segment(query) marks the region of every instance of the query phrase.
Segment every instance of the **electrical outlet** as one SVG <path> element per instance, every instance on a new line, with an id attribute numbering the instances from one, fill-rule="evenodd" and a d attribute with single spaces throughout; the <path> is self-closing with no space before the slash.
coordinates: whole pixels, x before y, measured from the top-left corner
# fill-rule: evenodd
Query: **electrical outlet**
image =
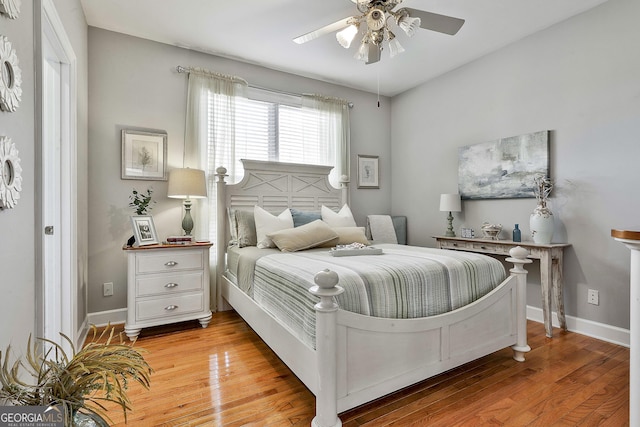
<path id="1" fill-rule="evenodd" d="M 588 292 L 587 303 L 595 305 L 599 305 L 599 294 L 598 290 L 589 289 Z"/>
<path id="2" fill-rule="evenodd" d="M 111 282 L 107 282 L 109 283 L 103 283 L 103 296 L 112 296 L 113 294 L 113 283 Z"/>

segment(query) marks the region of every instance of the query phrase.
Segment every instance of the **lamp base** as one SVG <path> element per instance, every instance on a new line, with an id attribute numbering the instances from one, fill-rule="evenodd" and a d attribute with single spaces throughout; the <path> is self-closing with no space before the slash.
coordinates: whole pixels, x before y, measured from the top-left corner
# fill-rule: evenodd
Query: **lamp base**
<path id="1" fill-rule="evenodd" d="M 453 227 L 452 223 L 453 221 L 453 217 L 451 212 L 450 211 L 447 217 L 448 223 L 448 227 L 446 232 L 445 233 L 445 237 L 455 237 L 456 235 L 454 231 L 453 232 Z"/>
<path id="2" fill-rule="evenodd" d="M 185 215 L 182 221 L 182 227 L 185 233 L 185 235 L 190 236 L 194 226 L 193 220 L 190 212 L 191 208 L 191 202 L 189 199 L 185 199 L 183 203 L 185 210 Z"/>

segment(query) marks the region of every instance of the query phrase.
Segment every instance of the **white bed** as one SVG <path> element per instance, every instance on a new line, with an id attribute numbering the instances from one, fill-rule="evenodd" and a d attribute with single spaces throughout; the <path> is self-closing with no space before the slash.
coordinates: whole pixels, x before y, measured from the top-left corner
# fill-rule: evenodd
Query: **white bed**
<path id="1" fill-rule="evenodd" d="M 311 288 L 310 292 L 320 297 L 320 301 L 315 307 L 315 350 L 304 343 L 225 276 L 226 251 L 229 235 L 227 208 L 251 208 L 256 205 L 277 212 L 290 207 L 310 211 L 319 210 L 322 205 L 337 209 L 347 202 L 348 189 L 344 182 L 341 189 L 334 189 L 326 179 L 331 167 L 243 160 L 245 175 L 241 183 L 230 185 L 225 184 L 226 169 L 217 168 L 218 225 L 217 230 L 217 282 L 221 298 L 240 314 L 243 318 L 316 396 L 316 416 L 311 425 L 321 427 L 332 427 L 342 425 L 337 414 L 511 345 L 516 360 L 524 362 L 524 355 L 529 349 L 526 336 L 526 270 L 522 267 L 531 261 L 526 258 L 527 250 L 514 248 L 508 261 L 514 264 L 509 276 L 492 291 L 475 302 L 453 311 L 429 317 L 408 319 L 391 319 L 367 316 L 342 310 L 336 305 L 334 297 L 342 292 L 335 274 L 319 274 L 316 283 L 323 285 Z"/>

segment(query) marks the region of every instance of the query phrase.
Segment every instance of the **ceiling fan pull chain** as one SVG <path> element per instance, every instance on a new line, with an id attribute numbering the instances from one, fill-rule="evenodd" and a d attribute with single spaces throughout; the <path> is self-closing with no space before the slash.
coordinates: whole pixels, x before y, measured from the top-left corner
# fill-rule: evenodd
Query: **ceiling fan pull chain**
<path id="1" fill-rule="evenodd" d="M 379 89 L 380 83 L 380 70 L 378 66 L 377 68 L 377 107 L 380 108 L 380 87 Z"/>

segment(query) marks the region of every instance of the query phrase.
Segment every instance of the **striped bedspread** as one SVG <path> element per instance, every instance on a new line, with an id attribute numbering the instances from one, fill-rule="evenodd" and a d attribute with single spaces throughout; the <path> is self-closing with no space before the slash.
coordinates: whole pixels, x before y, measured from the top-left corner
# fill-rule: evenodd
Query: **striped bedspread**
<path id="1" fill-rule="evenodd" d="M 314 284 L 314 275 L 327 267 L 337 272 L 345 292 L 336 298 L 341 309 L 365 315 L 388 318 L 414 318 L 431 316 L 457 309 L 480 298 L 492 290 L 507 277 L 502 263 L 495 259 L 479 254 L 399 245 L 383 244 L 375 246 L 383 249 L 383 255 L 332 257 L 327 250 L 272 254 L 262 257 L 256 262 L 254 275 L 253 298 L 268 311 L 276 317 L 304 342 L 312 348 L 315 344 L 315 312 L 313 308 L 318 299 L 307 291 Z"/>

